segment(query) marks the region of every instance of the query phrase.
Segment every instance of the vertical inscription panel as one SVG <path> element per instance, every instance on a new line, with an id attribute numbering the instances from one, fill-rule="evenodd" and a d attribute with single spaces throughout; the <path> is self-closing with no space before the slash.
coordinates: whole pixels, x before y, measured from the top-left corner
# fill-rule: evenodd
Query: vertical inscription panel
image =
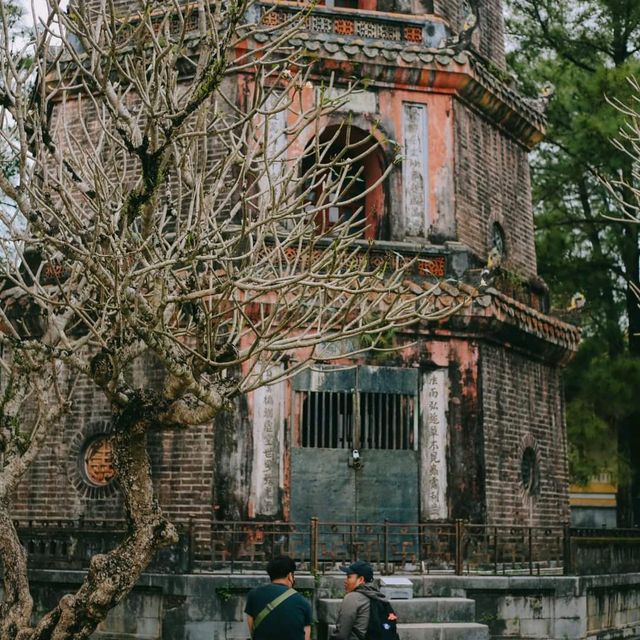
<path id="1" fill-rule="evenodd" d="M 424 375 L 420 400 L 421 408 L 420 460 L 421 492 L 421 520 L 443 520 L 448 518 L 447 497 L 447 426 L 446 411 L 449 393 L 448 386 L 448 375 L 446 369 L 439 369 Z"/>
<path id="2" fill-rule="evenodd" d="M 403 131 L 404 149 L 403 172 L 403 190 L 404 236 L 426 237 L 429 230 L 428 191 L 428 156 L 427 123 L 427 109 L 425 105 L 410 103 L 403 103 Z"/>
<path id="3" fill-rule="evenodd" d="M 273 92 L 265 100 L 262 106 L 267 115 L 263 117 L 258 132 L 263 137 L 262 142 L 265 153 L 263 160 L 264 164 L 259 170 L 264 172 L 259 180 L 259 186 L 263 196 L 264 205 L 268 210 L 277 207 L 283 188 L 282 182 L 286 170 L 287 158 L 287 141 L 286 132 L 287 120 L 286 97 L 280 92 Z"/>
<path id="4" fill-rule="evenodd" d="M 261 387 L 253 392 L 253 442 L 254 440 L 251 492 L 251 500 L 254 516 L 275 516 L 281 513 L 280 495 L 283 484 L 283 458 L 284 418 L 285 382 L 279 382 Z"/>

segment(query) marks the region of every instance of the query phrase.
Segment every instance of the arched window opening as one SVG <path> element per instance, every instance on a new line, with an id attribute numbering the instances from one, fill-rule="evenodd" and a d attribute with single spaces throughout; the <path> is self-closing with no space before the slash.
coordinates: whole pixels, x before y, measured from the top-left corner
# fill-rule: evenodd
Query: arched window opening
<path id="1" fill-rule="evenodd" d="M 377 141 L 360 128 L 345 126 L 332 126 L 326 128 L 318 139 L 309 144 L 302 163 L 302 173 L 313 187 L 308 194 L 309 209 L 313 211 L 317 227 L 323 232 L 330 232 L 332 228 L 339 224 L 349 223 L 355 233 L 368 240 L 383 239 L 384 193 L 382 182 L 384 167 L 382 155 Z"/>
<path id="2" fill-rule="evenodd" d="M 507 252 L 506 239 L 504 231 L 502 227 L 499 223 L 495 222 L 492 226 L 491 233 L 491 249 L 496 253 L 499 258 L 505 258 Z"/>
<path id="3" fill-rule="evenodd" d="M 526 447 L 522 453 L 520 474 L 522 485 L 526 494 L 531 496 L 539 494 L 540 488 L 540 472 L 538 458 L 534 447 Z"/>

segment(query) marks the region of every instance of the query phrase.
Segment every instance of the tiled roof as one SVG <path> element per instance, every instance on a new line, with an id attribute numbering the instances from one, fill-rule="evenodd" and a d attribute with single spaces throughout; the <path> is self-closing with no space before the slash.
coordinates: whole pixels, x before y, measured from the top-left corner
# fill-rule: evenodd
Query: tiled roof
<path id="1" fill-rule="evenodd" d="M 577 350 L 581 335 L 580 329 L 576 326 L 563 321 L 553 316 L 544 314 L 493 289 L 488 289 L 487 293 L 492 296 L 495 317 L 505 323 L 516 325 L 521 329 L 536 337 L 573 351 Z"/>
<path id="2" fill-rule="evenodd" d="M 577 350 L 581 335 L 580 329 L 576 326 L 534 309 L 512 298 L 493 288 L 478 288 L 462 283 L 440 282 L 433 291 L 434 297 L 433 310 L 443 310 L 448 307 L 460 305 L 461 309 L 454 315 L 465 318 L 470 325 L 482 319 L 495 321 L 511 333 L 517 333 L 525 340 L 542 341 L 550 346 L 565 352 L 567 357 Z M 426 288 L 433 285 L 426 283 L 422 286 Z"/>

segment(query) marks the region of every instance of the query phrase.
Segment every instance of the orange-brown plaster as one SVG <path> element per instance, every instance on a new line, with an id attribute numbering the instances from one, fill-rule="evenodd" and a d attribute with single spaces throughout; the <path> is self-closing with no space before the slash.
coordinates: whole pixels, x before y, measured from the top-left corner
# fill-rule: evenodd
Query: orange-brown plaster
<path id="1" fill-rule="evenodd" d="M 437 226 L 439 217 L 444 211 L 453 214 L 455 191 L 452 184 L 439 185 L 439 181 L 452 179 L 454 164 L 453 104 L 451 95 L 427 94 L 404 90 L 380 91 L 379 97 L 381 114 L 386 114 L 381 118 L 387 129 L 395 132 L 396 138 L 400 145 L 404 146 L 403 131 L 403 102 L 423 104 L 427 107 L 428 173 L 429 179 L 428 201 L 429 221 L 431 226 Z M 449 202 L 443 201 L 442 194 L 446 194 Z"/>

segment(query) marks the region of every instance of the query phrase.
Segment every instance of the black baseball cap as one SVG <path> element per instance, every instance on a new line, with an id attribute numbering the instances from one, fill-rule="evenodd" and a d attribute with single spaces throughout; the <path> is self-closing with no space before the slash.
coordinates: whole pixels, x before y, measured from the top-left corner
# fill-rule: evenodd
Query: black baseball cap
<path id="1" fill-rule="evenodd" d="M 367 562 L 362 560 L 357 560 L 349 565 L 340 567 L 340 571 L 341 571 L 347 574 L 355 574 L 364 578 L 366 582 L 373 582 L 373 569 L 371 565 Z"/>

